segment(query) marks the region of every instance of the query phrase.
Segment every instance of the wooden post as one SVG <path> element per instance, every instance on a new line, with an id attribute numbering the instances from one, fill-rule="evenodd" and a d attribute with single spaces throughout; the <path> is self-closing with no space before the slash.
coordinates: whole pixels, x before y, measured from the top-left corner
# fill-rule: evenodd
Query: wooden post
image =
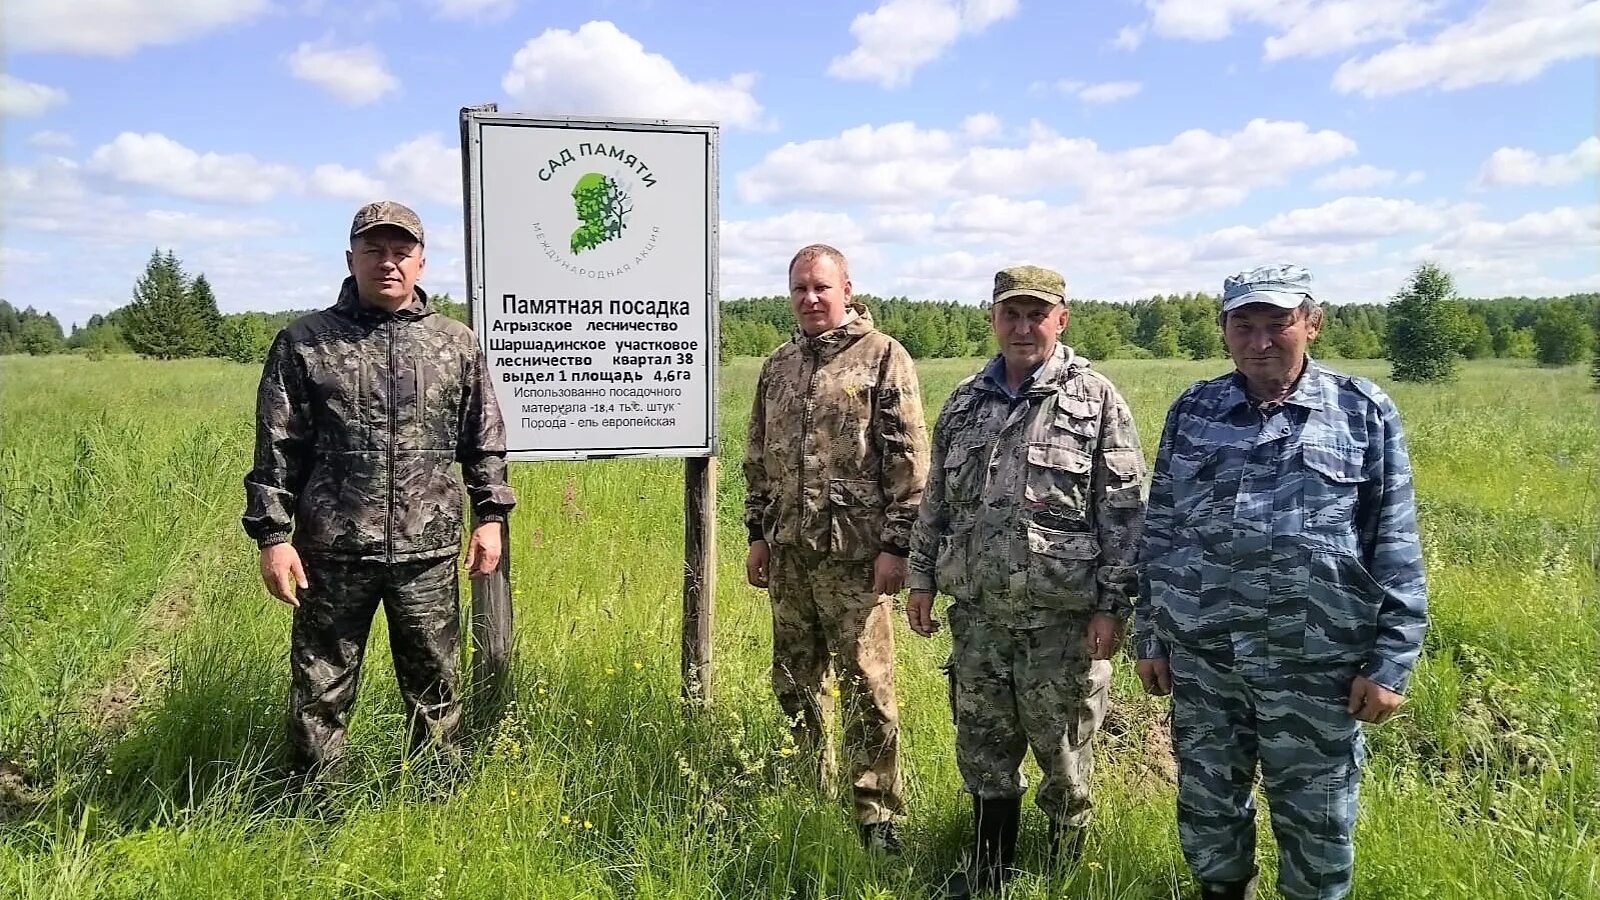
<path id="1" fill-rule="evenodd" d="M 498 569 L 486 576 L 472 578 L 472 601 L 471 634 L 473 645 L 473 675 L 474 695 L 492 703 L 503 694 L 508 674 L 513 633 L 510 579 L 512 550 L 511 534 L 508 521 L 501 526 L 502 554 Z"/>
<path id="2" fill-rule="evenodd" d="M 510 579 L 512 551 L 511 531 L 508 521 L 501 525 L 502 554 L 498 569 L 488 576 L 472 578 L 472 610 L 470 631 L 473 648 L 472 680 L 475 705 L 479 714 L 490 715 L 503 699 L 507 680 L 513 636 Z M 464 236 L 469 252 L 475 246 L 476 208 L 472 191 L 469 112 L 497 112 L 497 104 L 489 103 L 460 109 L 459 119 L 462 166 Z M 469 325 L 477 326 L 475 312 L 483 288 L 473 280 L 473 268 L 469 257 L 466 268 L 467 308 Z"/>
<path id="3" fill-rule="evenodd" d="M 708 705 L 712 695 L 712 630 L 714 617 L 716 570 L 715 534 L 716 528 L 716 457 L 696 457 L 685 460 L 685 564 L 683 590 L 681 669 L 684 697 Z"/>

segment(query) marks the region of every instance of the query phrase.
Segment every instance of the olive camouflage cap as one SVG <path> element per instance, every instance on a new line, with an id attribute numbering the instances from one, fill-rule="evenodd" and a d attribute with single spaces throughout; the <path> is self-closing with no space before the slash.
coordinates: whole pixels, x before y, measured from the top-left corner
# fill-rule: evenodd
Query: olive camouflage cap
<path id="1" fill-rule="evenodd" d="M 992 304 L 1019 296 L 1034 297 L 1052 305 L 1065 303 L 1065 284 L 1062 275 L 1050 269 L 1029 264 L 1002 269 L 995 274 Z"/>
<path id="2" fill-rule="evenodd" d="M 416 239 L 418 243 L 425 243 L 422 224 L 418 215 L 408 207 L 395 201 L 378 201 L 364 206 L 357 211 L 352 222 L 350 233 L 352 239 L 369 230 L 386 225 L 400 228 Z"/>

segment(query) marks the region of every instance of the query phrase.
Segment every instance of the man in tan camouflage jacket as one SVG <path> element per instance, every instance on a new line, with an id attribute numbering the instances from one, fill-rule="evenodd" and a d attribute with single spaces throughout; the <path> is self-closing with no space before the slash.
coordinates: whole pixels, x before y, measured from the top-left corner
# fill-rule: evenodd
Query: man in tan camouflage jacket
<path id="1" fill-rule="evenodd" d="M 475 520 L 466 562 L 473 575 L 489 574 L 500 563 L 503 522 L 516 501 L 505 479 L 505 432 L 483 357 L 469 328 L 433 311 L 417 283 L 425 266 L 422 225 L 415 212 L 395 202 L 378 202 L 359 209 L 351 226 L 347 277 L 334 306 L 298 319 L 275 337 L 258 387 L 255 465 L 246 478 L 245 531 L 259 544 L 261 574 L 270 594 L 294 608 L 288 731 L 295 769 L 321 773 L 341 755 L 373 615 L 381 602 L 387 616 L 391 646 L 412 748 L 432 742 L 449 749 L 460 722 L 457 555 L 462 531 L 463 483 L 452 467 L 459 462 Z"/>
<path id="2" fill-rule="evenodd" d="M 833 247 L 813 244 L 797 252 L 789 267 L 790 297 L 800 330 L 765 361 L 757 386 L 743 468 L 747 484 L 746 521 L 750 541 L 746 575 L 753 586 L 769 589 L 773 612 L 773 686 L 810 773 L 826 791 L 834 780 L 834 762 L 825 728 L 833 695 L 842 698 L 845 750 L 850 760 L 855 808 L 865 845 L 893 852 L 899 849 L 893 821 L 903 813 L 903 786 L 898 757 L 898 718 L 893 681 L 894 656 L 891 599 L 904 585 L 910 533 L 927 470 L 927 447 L 919 388 L 909 355 L 894 339 L 876 330 L 866 306 L 853 301 L 846 259 Z M 839 684 L 831 691 L 825 683 L 831 666 Z"/>
<path id="3" fill-rule="evenodd" d="M 956 728 L 957 760 L 966 790 L 974 796 L 975 844 L 969 866 L 947 880 L 949 898 L 997 891 L 1013 870 L 1022 795 L 1028 785 L 1020 766 L 1030 746 L 1043 774 L 1035 801 L 1049 818 L 1051 862 L 1077 858 L 1090 817 L 1091 741 L 1106 712 L 1113 653 L 1120 641 L 1136 586 L 1134 563 L 1143 513 L 1141 489 L 1145 468 L 1131 414 L 1112 383 L 1057 339 L 1067 320 L 1064 280 L 1054 270 L 1021 265 L 996 273 L 991 318 L 1001 353 L 952 392 L 935 425 L 930 477 L 913 534 L 907 614 L 912 630 L 927 637 L 941 627 L 931 616 L 934 588 L 954 599 L 947 612 L 951 625 L 950 692 Z"/>

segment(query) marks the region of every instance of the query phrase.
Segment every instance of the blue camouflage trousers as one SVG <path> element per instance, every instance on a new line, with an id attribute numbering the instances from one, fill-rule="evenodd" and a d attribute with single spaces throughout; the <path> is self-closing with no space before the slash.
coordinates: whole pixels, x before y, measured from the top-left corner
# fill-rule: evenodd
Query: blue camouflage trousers
<path id="1" fill-rule="evenodd" d="M 1268 671 L 1236 663 L 1225 650 L 1220 658 L 1171 646 L 1173 741 L 1178 761 L 1178 830 L 1184 855 L 1197 880 L 1204 884 L 1246 880 L 1253 875 L 1256 838 L 1254 784 L 1258 763 L 1279 853 L 1278 890 L 1288 900 L 1336 900 L 1350 893 L 1354 859 L 1353 842 L 1363 744 L 1358 721 L 1346 711 L 1350 684 L 1358 672 L 1350 666 L 1328 666 L 1319 671 Z"/>

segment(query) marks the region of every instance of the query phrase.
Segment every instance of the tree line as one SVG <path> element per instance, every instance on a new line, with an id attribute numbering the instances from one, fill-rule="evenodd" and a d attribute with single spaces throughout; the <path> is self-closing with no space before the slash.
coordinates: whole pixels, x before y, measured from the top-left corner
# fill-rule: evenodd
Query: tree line
<path id="1" fill-rule="evenodd" d="M 1600 385 L 1600 348 L 1595 345 L 1600 323 L 1600 292 L 1556 298 L 1507 297 L 1471 300 L 1457 296 L 1450 275 L 1434 264 L 1422 264 L 1387 304 L 1324 304 L 1324 324 L 1311 352 L 1325 358 L 1392 359 L 1396 378 L 1425 381 L 1451 378 L 1460 359 L 1524 358 L 1556 367 L 1592 357 L 1593 376 Z M 173 252 L 156 250 L 134 286 L 130 303 L 64 332 L 54 316 L 0 301 L 0 352 L 41 354 L 76 350 L 95 355 L 130 352 L 154 358 L 218 357 L 245 363 L 262 362 L 276 332 L 306 311 L 222 313 L 204 272 L 190 276 Z M 1157 296 L 1131 303 L 1072 299 L 1064 341 L 1089 359 L 1207 359 L 1227 356 L 1218 324 L 1220 298 L 1203 292 Z M 987 356 L 997 352 L 986 308 L 958 302 L 856 294 L 872 312 L 877 327 L 899 340 L 914 358 Z M 788 297 L 771 296 L 724 301 L 720 312 L 720 356 L 765 356 L 793 334 L 793 315 Z M 466 306 L 444 294 L 429 297 L 438 312 L 465 322 Z"/>

